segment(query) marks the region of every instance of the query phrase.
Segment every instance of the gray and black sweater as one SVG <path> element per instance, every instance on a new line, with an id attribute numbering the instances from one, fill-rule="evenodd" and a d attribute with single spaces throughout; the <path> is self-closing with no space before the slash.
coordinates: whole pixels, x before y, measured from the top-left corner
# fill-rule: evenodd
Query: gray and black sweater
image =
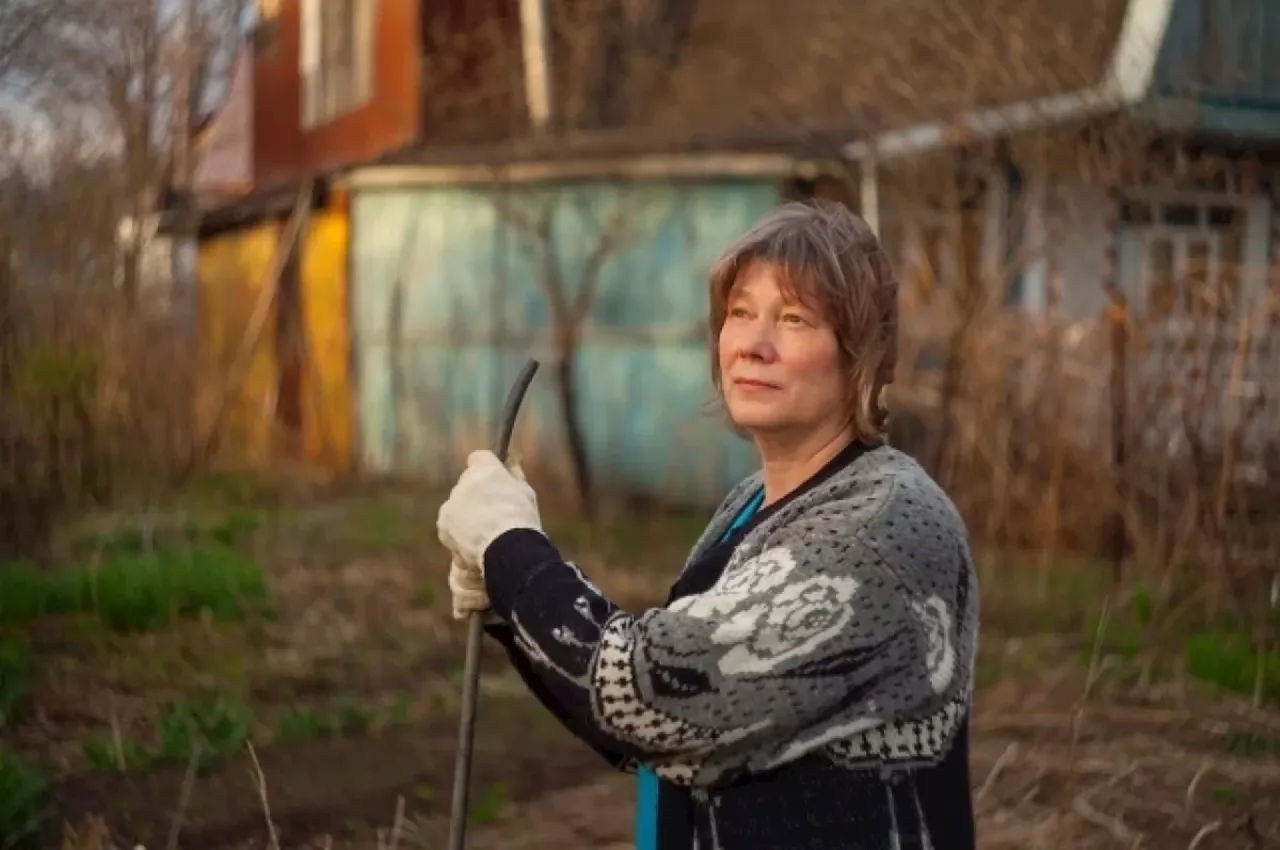
<path id="1" fill-rule="evenodd" d="M 620 770 L 650 766 L 661 778 L 658 823 L 661 850 L 882 850 L 916 848 L 971 850 L 975 844 L 967 755 L 979 598 L 965 526 L 950 500 L 914 460 L 891 447 L 852 445 L 805 484 L 725 537 L 733 518 L 762 485 L 756 473 L 729 492 L 691 552 L 665 606 L 634 616 L 613 605 L 546 537 L 532 530 L 513 530 L 499 537 L 485 553 L 486 586 L 500 623 L 488 626 L 535 695 L 574 733 Z"/>

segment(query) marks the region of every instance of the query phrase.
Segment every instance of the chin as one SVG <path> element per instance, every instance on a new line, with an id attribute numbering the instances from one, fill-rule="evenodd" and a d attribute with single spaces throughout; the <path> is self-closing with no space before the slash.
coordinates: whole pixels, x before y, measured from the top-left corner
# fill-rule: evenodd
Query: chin
<path id="1" fill-rule="evenodd" d="M 729 412 L 731 420 L 736 428 L 743 431 L 755 433 L 772 431 L 785 426 L 786 422 L 785 417 L 772 412 L 759 410 L 731 410 Z"/>

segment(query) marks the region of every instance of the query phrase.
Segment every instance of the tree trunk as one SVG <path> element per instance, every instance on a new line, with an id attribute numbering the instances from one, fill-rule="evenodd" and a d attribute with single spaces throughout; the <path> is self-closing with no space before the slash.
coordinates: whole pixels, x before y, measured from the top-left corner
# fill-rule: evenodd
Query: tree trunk
<path id="1" fill-rule="evenodd" d="M 1109 380 L 1110 402 L 1111 463 L 1117 502 L 1110 520 L 1109 553 L 1111 564 L 1111 581 L 1113 589 L 1119 587 L 1123 580 L 1125 559 L 1128 551 L 1128 533 L 1125 515 L 1126 500 L 1129 496 L 1127 484 L 1128 388 L 1128 334 L 1126 325 L 1127 305 L 1122 295 L 1117 290 L 1110 293 L 1109 316 L 1110 369 Z"/>
<path id="2" fill-rule="evenodd" d="M 557 380 L 557 391 L 566 443 L 580 509 L 585 517 L 590 518 L 594 516 L 593 488 L 583 432 L 578 416 L 575 368 L 577 342 L 575 333 L 564 334 L 558 347 Z"/>

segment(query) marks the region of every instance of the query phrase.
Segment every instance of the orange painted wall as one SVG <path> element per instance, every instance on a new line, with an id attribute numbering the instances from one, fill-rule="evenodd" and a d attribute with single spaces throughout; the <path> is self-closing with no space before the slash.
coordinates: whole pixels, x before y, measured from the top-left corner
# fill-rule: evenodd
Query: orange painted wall
<path id="1" fill-rule="evenodd" d="M 334 472 L 348 471 L 351 457 L 352 429 L 349 362 L 350 352 L 350 332 L 348 294 L 349 221 L 345 210 L 339 208 L 314 212 L 301 259 L 301 282 L 303 321 L 311 360 L 303 376 L 303 442 L 306 461 Z"/>
<path id="2" fill-rule="evenodd" d="M 349 358 L 348 255 L 348 217 L 343 204 L 312 212 L 298 267 L 302 326 L 306 336 L 307 356 L 301 380 L 302 433 L 301 460 L 314 468 L 341 475 L 349 470 L 352 450 L 352 425 Z M 203 376 L 200 390 L 202 423 L 212 415 L 219 383 L 226 380 L 259 296 L 267 280 L 285 223 L 275 220 L 206 238 L 200 248 L 200 333 Z M 275 417 L 280 369 L 276 354 L 276 318 L 274 305 L 254 348 L 247 375 L 230 396 L 224 412 L 219 458 L 228 462 L 253 466 L 291 460 L 279 439 Z"/>
<path id="3" fill-rule="evenodd" d="M 281 228 L 276 222 L 268 222 L 204 240 L 200 246 L 198 302 L 201 365 L 200 409 L 202 426 L 210 422 L 220 385 L 226 381 L 260 293 L 268 278 Z M 278 367 L 274 350 L 275 315 L 269 315 L 242 382 L 230 392 L 223 414 L 219 457 L 237 463 L 258 464 L 270 458 Z"/>

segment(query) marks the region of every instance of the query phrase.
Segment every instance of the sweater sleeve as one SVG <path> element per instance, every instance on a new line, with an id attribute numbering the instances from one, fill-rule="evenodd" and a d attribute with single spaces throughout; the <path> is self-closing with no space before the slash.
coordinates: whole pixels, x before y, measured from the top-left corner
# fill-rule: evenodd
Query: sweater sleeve
<path id="1" fill-rule="evenodd" d="M 522 649 L 511 626 L 505 622 L 485 624 L 485 632 L 502 646 L 513 668 L 537 700 L 563 725 L 614 768 L 624 772 L 634 772 L 636 763 L 616 749 L 606 736 L 590 724 L 583 724 L 563 706 L 559 693 L 561 688 L 553 687 L 554 681 L 547 678 L 541 670 Z"/>
<path id="2" fill-rule="evenodd" d="M 670 781 L 686 785 L 713 785 L 788 750 L 800 733 L 859 704 L 911 709 L 934 694 L 927 667 L 929 620 L 912 601 L 896 571 L 859 537 L 856 526 L 829 518 L 850 516 L 828 502 L 820 516 L 789 521 L 751 557 L 734 557 L 712 589 L 634 617 L 611 603 L 539 532 L 514 529 L 496 540 L 485 554 L 487 587 L 494 610 L 512 625 L 516 643 L 576 734 L 598 747 L 649 765 Z"/>

